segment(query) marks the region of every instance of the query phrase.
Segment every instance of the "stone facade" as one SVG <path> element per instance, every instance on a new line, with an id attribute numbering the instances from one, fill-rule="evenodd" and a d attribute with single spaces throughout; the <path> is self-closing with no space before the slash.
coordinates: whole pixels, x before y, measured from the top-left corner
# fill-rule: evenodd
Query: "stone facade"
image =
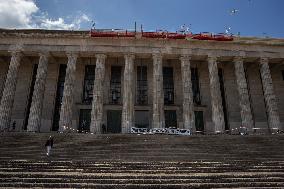
<path id="1" fill-rule="evenodd" d="M 88 125 L 87 130 L 96 134 L 102 133 L 102 125 L 106 125 L 108 131 L 128 133 L 132 127 L 163 128 L 167 126 L 172 126 L 189 129 L 193 132 L 201 131 L 207 133 L 237 133 L 243 126 L 249 133 L 262 132 L 276 132 L 283 130 L 284 120 L 284 56 L 284 40 L 278 39 L 236 38 L 231 42 L 213 42 L 190 40 L 160 40 L 139 38 L 134 39 L 112 38 L 91 38 L 87 32 L 49 31 L 1 30 L 0 55 L 0 88 L 1 92 L 0 121 L 1 131 L 17 130 L 16 131 L 48 132 L 52 130 L 57 102 L 60 109 L 59 131 L 71 130 L 75 131 L 81 129 L 81 125 Z M 66 76 L 61 88 L 59 84 L 59 69 L 62 64 L 66 65 Z M 90 65 L 96 66 L 90 80 L 86 75 L 86 68 Z M 120 72 L 114 79 L 111 74 L 113 67 L 119 67 Z M 86 102 L 84 98 L 89 92 L 92 96 L 92 102 Z M 166 76 L 164 68 L 170 68 L 174 74 Z M 32 69 L 34 64 L 39 64 L 34 78 Z M 87 83 L 93 81 L 93 89 Z M 166 83 L 172 80 L 173 85 Z M 33 78 L 35 84 L 31 86 Z M 58 95 L 61 89 L 62 96 Z M 141 73 L 138 73 L 138 66 Z"/>

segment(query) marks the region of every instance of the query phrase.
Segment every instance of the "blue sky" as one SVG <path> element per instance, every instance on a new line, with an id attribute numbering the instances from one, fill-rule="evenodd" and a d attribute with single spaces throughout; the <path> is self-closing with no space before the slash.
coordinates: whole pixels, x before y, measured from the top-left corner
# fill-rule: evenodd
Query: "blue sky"
<path id="1" fill-rule="evenodd" d="M 133 29 L 135 20 L 138 25 L 143 24 L 144 30 L 151 30 L 162 29 L 172 31 L 176 31 L 184 24 L 189 25 L 193 33 L 205 32 L 216 32 L 214 33 L 225 32 L 226 28 L 231 27 L 230 32 L 237 34 L 239 31 L 242 36 L 260 36 L 279 37 L 284 38 L 284 10 L 284 0 L 170 0 L 172 1 L 164 0 L 33 0 L 0 0 L 0 27 L 5 27 L 12 28 L 1 23 L 1 3 L 4 3 L 16 1 L 26 1 L 34 3 L 35 8 L 26 14 L 31 17 L 23 26 L 12 25 L 17 28 L 30 27 L 37 28 L 60 29 L 90 29 L 92 20 L 95 20 L 97 28 L 112 28 Z M 238 10 L 234 15 L 229 13 L 234 9 Z M 12 10 L 9 14 L 13 14 Z"/>

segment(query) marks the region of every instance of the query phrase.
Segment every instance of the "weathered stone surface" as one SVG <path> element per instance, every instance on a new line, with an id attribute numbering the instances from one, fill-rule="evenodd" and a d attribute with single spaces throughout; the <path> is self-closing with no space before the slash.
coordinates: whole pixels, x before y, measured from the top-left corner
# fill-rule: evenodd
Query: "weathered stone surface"
<path id="1" fill-rule="evenodd" d="M 263 87 L 264 96 L 266 105 L 266 109 L 268 117 L 268 121 L 269 129 L 272 131 L 270 132 L 274 132 L 280 129 L 280 121 L 277 104 L 276 98 L 274 93 L 272 80 L 269 67 L 269 59 L 267 58 L 261 58 L 260 61 L 260 70 Z"/>
<path id="2" fill-rule="evenodd" d="M 60 131 L 64 131 L 67 128 L 72 128 L 72 113 L 73 99 L 74 81 L 75 79 L 76 63 L 78 55 L 78 54 L 71 52 L 69 53 L 67 53 L 68 59 L 67 68 L 66 73 L 64 86 L 64 90 L 61 108 L 60 114 L 59 129 Z"/>
<path id="3" fill-rule="evenodd" d="M 193 107 L 194 109 L 193 98 L 192 90 L 191 73 L 191 68 L 190 63 L 191 57 L 189 56 L 183 56 L 180 58 L 181 64 L 181 72 L 182 78 L 183 106 L 183 124 L 185 129 L 195 130 L 195 119 L 194 112 Z"/>
<path id="4" fill-rule="evenodd" d="M 102 54 L 97 54 L 96 57 L 96 63 L 95 76 L 93 92 L 93 98 L 91 116 L 91 120 L 90 131 L 94 133 L 98 134 L 102 133 L 103 112 L 103 105 L 104 99 L 103 92 L 105 73 L 105 63 L 106 55 Z"/>
<path id="5" fill-rule="evenodd" d="M 243 61 L 243 57 L 236 57 L 234 58 L 235 74 L 237 82 L 237 86 L 239 95 L 239 102 L 241 111 L 242 127 L 246 127 L 248 132 L 251 132 L 253 127 L 252 113 L 251 111 L 249 98 L 248 89 L 247 83 L 245 75 Z"/>
<path id="6" fill-rule="evenodd" d="M 29 117 L 27 129 L 27 131 L 34 132 L 38 131 L 40 130 L 41 122 L 41 117 L 43 101 L 45 88 L 46 79 L 48 66 L 48 58 L 49 54 L 46 52 L 42 52 L 44 53 L 40 53 L 39 63 L 38 66 L 36 79 L 33 94 L 32 100 Z"/>
<path id="7" fill-rule="evenodd" d="M 165 126 L 164 107 L 164 101 L 163 84 L 162 57 L 162 55 L 160 54 L 153 54 L 153 114 L 152 127 L 155 128 L 164 128 Z"/>
<path id="8" fill-rule="evenodd" d="M 123 89 L 123 100 L 122 119 L 122 133 L 130 133 L 130 131 L 131 127 L 135 126 L 134 121 L 134 93 L 133 95 L 134 89 L 134 62 L 135 56 L 132 54 L 128 54 L 124 56 L 125 60 L 124 76 Z"/>
<path id="9" fill-rule="evenodd" d="M 223 133 L 225 129 L 224 115 L 222 105 L 222 101 L 221 96 L 219 79 L 218 75 L 217 58 L 218 57 L 209 56 L 208 59 L 208 67 L 209 71 L 210 87 L 211 100 L 212 110 L 212 118 L 214 125 L 215 129 L 215 133 Z"/>
<path id="10" fill-rule="evenodd" d="M 10 54 L 12 54 L 8 72 L 2 97 L 1 101 L 0 110 L 0 131 L 3 130 L 7 129 L 9 126 L 11 117 L 11 113 L 13 105 L 16 88 L 17 79 L 22 53 L 18 51 L 14 51 Z"/>

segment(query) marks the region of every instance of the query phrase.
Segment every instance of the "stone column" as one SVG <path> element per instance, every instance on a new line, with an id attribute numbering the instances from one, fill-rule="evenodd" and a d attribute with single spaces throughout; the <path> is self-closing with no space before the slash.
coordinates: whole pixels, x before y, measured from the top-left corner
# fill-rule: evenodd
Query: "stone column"
<path id="1" fill-rule="evenodd" d="M 10 122 L 13 105 L 16 88 L 17 78 L 21 59 L 22 55 L 20 51 L 14 51 L 10 54 L 12 54 L 5 84 L 4 89 L 2 96 L 0 108 L 0 131 L 7 129 L 8 129 Z"/>
<path id="2" fill-rule="evenodd" d="M 73 99 L 74 81 L 75 79 L 76 63 L 78 55 L 78 54 L 71 52 L 69 53 L 67 53 L 68 59 L 64 86 L 64 90 L 61 108 L 60 114 L 59 129 L 60 131 L 64 131 L 67 128 L 72 128 L 72 113 Z"/>
<path id="3" fill-rule="evenodd" d="M 194 109 L 193 98 L 192 89 L 191 72 L 190 61 L 191 57 L 189 56 L 183 56 L 180 58 L 181 64 L 181 74 L 182 78 L 183 98 L 183 120 L 184 128 L 186 129 L 190 129 L 191 131 L 195 130 L 195 120 Z"/>
<path id="4" fill-rule="evenodd" d="M 235 57 L 234 60 L 235 73 L 237 84 L 239 96 L 239 103 L 241 111 L 241 118 L 242 122 L 241 126 L 244 127 L 246 127 L 248 132 L 251 132 L 253 127 L 253 122 L 252 115 L 249 98 L 247 83 L 244 70 L 243 61 L 243 57 Z"/>
<path id="5" fill-rule="evenodd" d="M 152 128 L 163 128 L 165 127 L 164 108 L 164 102 L 163 83 L 163 76 L 162 55 L 160 54 L 153 54 L 153 113 Z"/>
<path id="6" fill-rule="evenodd" d="M 102 133 L 103 107 L 103 90 L 105 74 L 105 63 L 106 55 L 102 54 L 97 54 L 96 57 L 96 63 L 95 76 L 93 92 L 93 98 L 92 105 L 91 120 L 90 131 L 93 133 L 100 134 Z"/>
<path id="7" fill-rule="evenodd" d="M 280 129 L 280 121 L 277 104 L 276 99 L 276 97 L 274 93 L 273 85 L 271 76 L 268 62 L 269 62 L 268 58 L 261 58 L 260 61 L 260 71 L 262 82 L 264 95 L 266 107 L 266 109 L 268 117 L 268 122 L 269 128 L 273 133 L 278 130 Z"/>
<path id="8" fill-rule="evenodd" d="M 40 54 L 39 63 L 38 65 L 36 79 L 33 93 L 32 100 L 29 117 L 28 122 L 27 131 L 31 132 L 35 132 L 40 130 L 41 119 L 41 115 L 43 102 L 45 87 L 47 73 L 48 65 L 48 59 L 49 53 L 45 52 L 41 53 Z"/>
<path id="9" fill-rule="evenodd" d="M 134 62 L 135 56 L 132 54 L 128 54 L 124 56 L 125 60 L 124 76 L 123 91 L 123 101 L 122 120 L 122 133 L 130 133 L 131 127 L 134 126 L 134 90 L 133 92 L 134 86 Z"/>
<path id="10" fill-rule="evenodd" d="M 208 67 L 209 71 L 210 87 L 211 98 L 212 114 L 212 120 L 214 124 L 215 129 L 215 133 L 223 133 L 225 129 L 224 115 L 223 111 L 221 95 L 219 79 L 218 72 L 217 61 L 217 57 L 208 57 Z"/>

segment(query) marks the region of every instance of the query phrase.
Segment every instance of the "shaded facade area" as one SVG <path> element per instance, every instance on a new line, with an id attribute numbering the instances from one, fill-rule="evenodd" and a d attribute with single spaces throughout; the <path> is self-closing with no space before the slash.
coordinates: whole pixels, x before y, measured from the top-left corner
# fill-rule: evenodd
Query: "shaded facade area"
<path id="1" fill-rule="evenodd" d="M 138 39 L 134 40 L 109 38 L 92 38 L 83 32 L 73 33 L 66 31 L 48 39 L 46 34 L 40 31 L 28 34 L 20 45 L 16 41 L 24 31 L 18 31 L 6 31 L 5 36 L 1 33 L 0 52 L 0 68 L 1 92 L 0 121 L 1 131 L 23 131 L 40 132 L 61 131 L 92 132 L 96 134 L 105 133 L 130 133 L 131 127 L 144 128 L 182 128 L 189 129 L 194 133 L 216 134 L 221 133 L 238 133 L 242 127 L 249 133 L 273 133 L 283 130 L 284 118 L 284 57 L 283 52 L 284 46 L 280 45 L 276 47 L 269 45 L 278 40 L 259 43 L 253 39 L 242 39 L 238 42 L 196 42 L 177 40 L 163 42 L 149 39 Z M 247 45 L 248 41 L 254 45 Z M 36 39 L 42 39 L 41 43 Z M 258 47 L 257 53 L 254 47 Z M 266 49 L 270 49 L 269 54 Z"/>

